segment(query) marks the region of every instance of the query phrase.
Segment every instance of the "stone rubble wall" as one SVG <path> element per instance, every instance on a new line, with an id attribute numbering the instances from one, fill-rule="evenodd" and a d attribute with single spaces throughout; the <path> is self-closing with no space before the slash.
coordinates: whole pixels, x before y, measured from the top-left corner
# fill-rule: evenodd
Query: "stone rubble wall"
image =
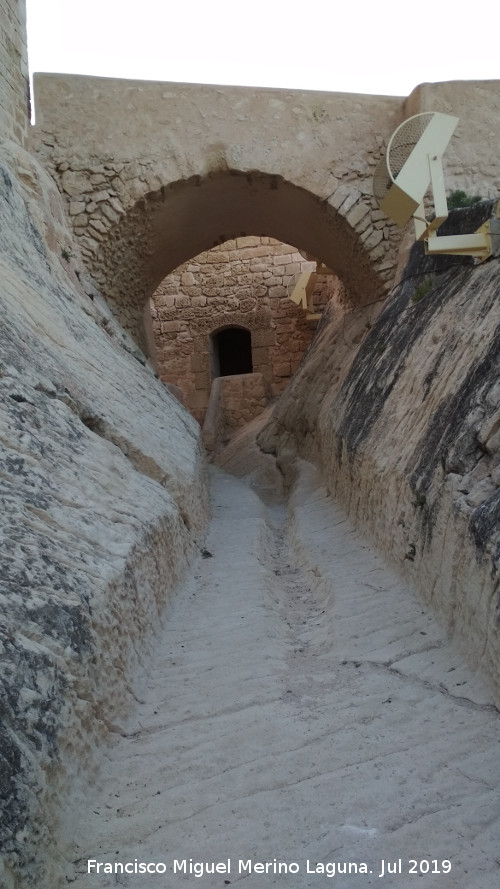
<path id="1" fill-rule="evenodd" d="M 152 166 L 146 159 L 138 164 L 99 164 L 71 159 L 65 152 L 63 161 L 47 164 L 48 171 L 59 183 L 66 202 L 68 215 L 83 258 L 92 276 L 115 310 L 120 320 L 141 344 L 140 318 L 143 306 L 149 292 L 145 286 L 147 270 L 137 263 L 145 278 L 137 280 L 137 268 L 127 271 L 128 281 L 126 285 L 121 268 L 119 281 L 109 274 L 109 256 L 108 241 L 120 254 L 125 261 L 130 247 L 134 248 L 134 231 L 150 228 L 142 217 L 136 221 L 125 224 L 127 235 L 120 234 L 120 227 L 127 219 L 136 220 L 136 208 L 144 209 L 143 198 L 152 203 L 150 213 L 154 213 L 155 193 L 150 194 L 149 183 L 159 181 L 162 174 L 157 170 L 147 169 Z M 403 234 L 379 208 L 371 193 L 371 175 L 360 181 L 346 172 L 341 178 L 340 184 L 327 201 L 333 216 L 337 217 L 351 229 L 362 253 L 367 254 L 377 273 L 380 287 L 387 289 L 392 281 L 397 265 L 398 248 Z M 368 169 L 372 172 L 380 154 L 378 146 L 374 152 L 368 152 Z"/>
<path id="2" fill-rule="evenodd" d="M 246 237 L 227 242 L 195 257 L 166 278 L 153 295 L 152 308 L 155 369 L 163 382 L 174 384 L 182 390 L 187 408 L 203 424 L 214 376 L 211 364 L 211 334 L 228 326 L 239 326 L 251 331 L 253 370 L 265 377 L 271 396 L 277 396 L 282 392 L 299 364 L 313 337 L 317 322 L 307 320 L 305 312 L 287 297 L 300 273 L 314 270 L 317 264 L 307 260 L 293 247 L 265 237 Z M 342 299 L 343 287 L 335 276 L 320 276 L 313 292 L 315 310 L 321 312 L 328 299 Z"/>
<path id="3" fill-rule="evenodd" d="M 210 248 L 222 232 L 226 241 L 247 233 L 271 236 L 311 252 L 337 271 L 357 300 L 387 290 L 393 278 L 401 232 L 380 213 L 372 195 L 372 175 L 385 142 L 402 117 L 404 103 L 402 98 L 283 90 L 154 83 L 46 74 L 35 76 L 36 124 L 31 134 L 32 146 L 64 194 L 71 222 L 89 270 L 125 325 L 137 338 L 144 304 L 163 277 L 188 259 Z M 271 188 L 278 212 L 269 212 L 268 197 Z M 311 197 L 306 208 L 303 191 Z M 354 250 L 355 262 L 346 261 Z M 325 229 L 318 239 L 318 226 Z"/>
<path id="4" fill-rule="evenodd" d="M 26 12 L 24 0 L 0 0 L 0 59 L 1 67 L 0 88 L 0 143 L 7 139 L 11 139 L 21 144 L 25 142 L 29 118 L 29 81 L 26 36 Z"/>
<path id="5" fill-rule="evenodd" d="M 173 588 L 201 546 L 208 514 L 206 467 L 198 425 L 147 368 L 145 358 L 118 324 L 84 272 L 55 184 L 31 156 L 12 142 L 3 144 L 0 160 L 2 199 L 0 207 L 0 511 L 0 845 L 0 884 L 7 889 L 54 886 L 68 851 L 57 847 L 61 801 L 76 795 L 80 776 L 84 784 L 93 771 L 93 750 L 117 732 L 147 657 L 147 639 L 158 630 Z"/>
<path id="6" fill-rule="evenodd" d="M 269 235 L 313 253 L 335 270 L 358 304 L 389 290 L 393 282 L 403 233 L 380 212 L 372 194 L 372 174 L 395 127 L 411 114 L 432 108 L 460 116 L 460 127 L 444 157 L 446 189 L 461 188 L 484 197 L 495 195 L 499 184 L 498 158 L 491 149 L 500 139 L 499 89 L 497 80 L 420 85 L 408 98 L 364 95 L 158 83 L 46 74 L 35 77 L 37 121 L 30 140 L 46 168 L 60 185 L 87 266 L 123 323 L 140 342 L 143 306 L 163 277 L 188 259 L 211 247 L 222 232 L 226 241 L 244 233 Z M 273 214 L 266 198 L 271 187 L 277 212 Z M 306 207 L 302 190 L 312 198 Z M 262 194 L 256 189 L 262 177 Z"/>
<path id="7" fill-rule="evenodd" d="M 500 705 L 500 602 L 499 598 L 500 550 L 500 431 L 499 392 L 500 348 L 499 259 L 493 259 L 474 269 L 472 261 L 446 257 L 424 257 L 421 245 L 415 245 L 403 279 L 377 319 L 366 317 L 367 309 L 341 316 L 327 311 L 311 350 L 274 411 L 274 417 L 260 438 L 262 448 L 276 453 L 284 468 L 298 454 L 317 462 L 330 489 L 356 523 L 411 582 L 464 649 L 469 662 L 491 678 Z M 465 216 L 465 230 L 474 230 L 481 222 L 472 211 L 454 211 Z"/>

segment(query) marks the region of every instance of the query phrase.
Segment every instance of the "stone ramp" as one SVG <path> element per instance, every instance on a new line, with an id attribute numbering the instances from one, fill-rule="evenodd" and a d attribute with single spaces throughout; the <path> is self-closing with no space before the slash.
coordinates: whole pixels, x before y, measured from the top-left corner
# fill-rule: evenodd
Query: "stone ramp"
<path id="1" fill-rule="evenodd" d="M 288 524 L 280 505 L 265 506 L 246 484 L 232 476 L 213 469 L 213 522 L 206 549 L 189 580 L 171 604 L 163 635 L 138 707 L 113 748 L 107 751 L 96 790 L 73 805 L 73 824 L 67 814 L 68 864 L 59 884 L 79 888 L 120 886 L 153 889 L 196 885 L 211 889 L 243 881 L 252 889 L 333 885 L 359 889 L 372 886 L 429 889 L 492 889 L 498 885 L 500 719 L 481 681 L 471 676 L 434 621 L 340 514 L 309 464 L 300 464 Z M 167 874 L 86 874 L 88 858 L 103 862 L 165 862 Z M 173 873 L 174 861 L 198 862 L 221 863 L 219 873 Z M 412 859 L 421 867 L 442 873 L 409 874 Z M 267 875 L 252 868 L 257 863 L 269 862 Z M 275 873 L 281 861 L 290 872 Z M 230 858 L 230 873 L 221 870 Z M 341 874 L 350 861 L 351 873 Z"/>

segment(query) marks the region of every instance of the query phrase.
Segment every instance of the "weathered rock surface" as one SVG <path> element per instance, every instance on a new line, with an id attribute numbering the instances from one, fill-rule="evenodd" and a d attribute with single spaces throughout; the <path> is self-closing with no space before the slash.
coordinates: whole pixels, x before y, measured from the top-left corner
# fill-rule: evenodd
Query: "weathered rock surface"
<path id="1" fill-rule="evenodd" d="M 68 787 L 66 774 L 91 771 L 94 743 L 105 740 L 130 695 L 129 676 L 138 670 L 148 648 L 147 638 L 158 629 L 166 600 L 202 540 L 207 513 L 204 463 L 197 424 L 145 367 L 145 359 L 117 326 L 72 254 L 71 240 L 55 185 L 30 156 L 14 145 L 3 144 L 0 172 L 2 194 L 0 228 L 1 321 L 0 328 L 0 491 L 1 495 L 0 644 L 1 719 L 0 728 L 0 843 L 3 855 L 0 865 L 1 886 L 18 886 L 14 874 L 22 870 L 22 886 L 45 886 L 43 855 L 50 859 L 60 799 Z"/>
<path id="2" fill-rule="evenodd" d="M 282 886 L 298 889 L 332 885 L 369 889 L 381 885 L 395 889 L 458 889 L 495 889 L 498 883 L 498 717 L 484 683 L 472 677 L 429 609 L 424 608 L 354 527 L 326 491 L 315 468 L 300 460 L 293 466 L 295 483 L 288 514 L 276 501 L 281 481 L 271 458 L 256 455 L 241 439 L 225 465 L 255 482 L 270 505 L 268 509 L 241 480 L 216 470 L 213 487 L 213 520 L 206 545 L 212 557 L 201 559 L 172 602 L 164 634 L 157 642 L 150 673 L 141 686 L 141 700 L 102 768 L 95 793 L 76 803 L 79 817 L 76 831 L 69 815 L 67 867 L 51 883 L 51 889 L 63 889 L 67 880 L 78 889 L 119 886 L 146 889 L 200 885 L 212 889 L 246 882 L 254 889 Z M 164 863 L 165 873 L 133 874 L 113 868 L 136 862 Z M 403 872 L 380 879 L 381 861 L 402 858 Z M 345 877 L 326 869 L 346 861 L 366 869 Z M 408 860 L 415 859 L 441 874 L 410 875 Z M 273 872 L 273 861 L 297 864 L 298 872 Z M 231 862 L 231 872 L 211 873 L 211 862 Z M 175 862 L 198 863 L 192 875 L 176 868 Z M 268 873 L 253 868 L 256 862 L 271 862 Z M 197 877 L 200 862 L 209 862 L 209 872 Z"/>
<path id="3" fill-rule="evenodd" d="M 354 519 L 431 603 L 449 631 L 464 643 L 471 664 L 482 668 L 495 681 L 500 702 L 500 614 L 499 587 L 500 551 L 500 305 L 498 301 L 499 262 L 496 258 L 474 269 L 470 261 L 424 259 L 420 245 L 416 245 L 402 280 L 375 324 L 367 321 L 365 310 L 346 316 L 325 318 L 317 337 L 260 440 L 265 448 L 277 451 L 284 463 L 297 451 L 317 460 L 331 489 Z M 475 230 L 470 219 L 465 218 L 466 230 Z"/>

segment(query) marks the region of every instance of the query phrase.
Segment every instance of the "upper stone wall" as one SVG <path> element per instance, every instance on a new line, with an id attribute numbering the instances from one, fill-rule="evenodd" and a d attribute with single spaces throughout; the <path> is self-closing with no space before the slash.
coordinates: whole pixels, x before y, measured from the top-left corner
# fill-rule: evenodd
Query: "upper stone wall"
<path id="1" fill-rule="evenodd" d="M 135 81 L 83 76 L 38 74 L 34 79 L 37 125 L 33 130 L 35 148 L 56 165 L 72 159 L 82 162 L 91 156 L 104 162 L 139 163 L 143 178 L 156 167 L 162 183 L 228 169 L 246 169 L 277 173 L 297 185 L 326 198 L 345 180 L 371 183 L 366 193 L 371 195 L 372 154 L 378 156 L 396 126 L 410 115 L 431 110 L 457 115 L 461 121 L 446 153 L 445 163 L 449 187 L 471 188 L 493 198 L 500 186 L 498 153 L 491 147 L 498 145 L 500 134 L 500 90 L 498 81 L 455 81 L 420 84 L 407 98 L 344 93 Z M 148 182 L 151 189 L 160 183 Z"/>
<path id="2" fill-rule="evenodd" d="M 29 115 L 29 81 L 27 55 L 26 26 L 26 12 L 24 0 L 0 0 L 0 68 L 2 76 L 0 78 L 0 142 L 10 138 L 22 144 L 26 137 Z"/>
<path id="3" fill-rule="evenodd" d="M 472 195 L 478 194 L 485 198 L 496 198 L 500 192 L 500 159 L 498 148 L 500 141 L 500 81 L 454 81 L 439 83 L 426 83 L 419 86 L 410 94 L 405 105 L 405 117 L 425 111 L 437 111 L 458 116 L 459 124 L 446 150 L 443 160 L 447 190 L 462 189 Z"/>
<path id="4" fill-rule="evenodd" d="M 252 169 L 278 173 L 296 185 L 314 190 L 326 198 L 349 172 L 353 178 L 370 175 L 369 152 L 376 151 L 391 132 L 394 124 L 403 118 L 404 98 L 314 91 L 142 81 L 60 74 L 36 74 L 34 78 L 36 117 L 35 139 L 50 145 L 68 160 L 70 155 L 83 161 L 97 150 L 100 157 L 125 163 L 147 159 L 163 163 L 164 181 L 217 172 L 223 169 Z"/>
<path id="5" fill-rule="evenodd" d="M 36 126 L 32 133 L 33 145 L 64 194 L 77 238 L 91 273 L 129 330 L 140 327 L 144 303 L 167 273 L 193 257 L 221 242 L 247 235 L 269 236 L 308 251 L 333 268 L 358 302 L 370 299 L 387 289 L 392 278 L 401 233 L 389 222 L 387 239 L 376 226 L 381 214 L 372 196 L 372 175 L 384 142 L 404 115 L 402 98 L 331 93 L 128 81 L 63 75 L 35 75 Z"/>
<path id="6" fill-rule="evenodd" d="M 446 157 L 447 188 L 462 188 L 493 197 L 499 189 L 498 164 L 494 149 L 500 138 L 497 82 L 429 84 L 417 88 L 408 99 L 350 94 L 132 81 L 68 75 L 39 75 L 35 77 L 37 124 L 32 133 L 33 145 L 64 194 L 74 231 L 89 269 L 122 322 L 143 343 L 142 315 L 144 304 L 167 273 L 215 244 L 245 235 L 270 236 L 308 251 L 333 268 L 358 304 L 375 299 L 392 285 L 403 233 L 380 212 L 372 193 L 372 173 L 393 130 L 409 115 L 430 107 L 461 115 L 461 128 Z M 385 232 L 376 227 L 384 219 Z"/>

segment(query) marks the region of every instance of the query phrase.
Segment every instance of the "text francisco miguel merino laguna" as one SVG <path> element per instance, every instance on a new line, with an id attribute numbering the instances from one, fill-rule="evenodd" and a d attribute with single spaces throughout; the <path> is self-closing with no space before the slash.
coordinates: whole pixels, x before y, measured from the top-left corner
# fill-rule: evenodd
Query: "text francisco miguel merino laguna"
<path id="1" fill-rule="evenodd" d="M 199 878 L 209 874 L 296 874 L 302 871 L 307 874 L 315 874 L 331 877 L 342 874 L 372 874 L 373 872 L 366 863 L 341 861 L 319 862 L 306 861 L 305 866 L 295 862 L 285 862 L 275 859 L 265 862 L 259 862 L 248 859 L 238 859 L 236 863 L 229 859 L 217 862 L 197 861 L 191 859 L 174 859 L 170 867 L 164 862 L 143 862 L 136 859 L 132 861 L 107 863 L 92 859 L 87 860 L 87 873 L 104 874 L 122 873 L 133 874 L 164 874 L 170 869 L 175 873 L 189 874 Z M 378 877 L 383 877 L 390 874 L 421 874 L 426 873 L 437 874 L 450 872 L 452 866 L 450 860 L 424 859 L 398 859 L 390 861 L 382 859 L 380 863 Z"/>

